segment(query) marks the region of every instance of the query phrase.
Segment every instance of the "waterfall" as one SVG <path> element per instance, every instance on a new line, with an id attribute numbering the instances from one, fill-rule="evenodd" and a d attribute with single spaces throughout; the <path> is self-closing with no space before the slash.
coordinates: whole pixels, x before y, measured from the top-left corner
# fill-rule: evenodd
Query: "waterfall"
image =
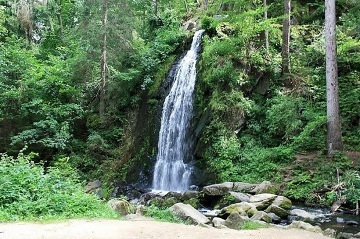
<path id="1" fill-rule="evenodd" d="M 191 135 L 191 121 L 193 114 L 193 94 L 196 78 L 196 63 L 200 53 L 201 38 L 204 30 L 199 30 L 194 35 L 191 47 L 183 58 L 179 62 L 176 66 L 173 84 L 169 93 L 165 99 L 162 110 L 161 125 L 159 134 L 158 149 L 153 179 L 153 190 L 185 192 L 189 187 L 191 176 L 194 170 L 192 163 L 192 151 L 193 141 Z"/>

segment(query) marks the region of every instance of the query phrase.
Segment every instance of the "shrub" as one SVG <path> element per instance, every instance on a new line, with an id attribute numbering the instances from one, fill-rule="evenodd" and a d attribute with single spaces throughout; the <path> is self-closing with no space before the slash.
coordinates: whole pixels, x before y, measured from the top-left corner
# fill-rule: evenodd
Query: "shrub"
<path id="1" fill-rule="evenodd" d="M 63 168 L 50 167 L 46 173 L 42 166 L 30 161 L 35 154 L 25 155 L 21 152 L 17 158 L 2 154 L 0 164 L 0 183 L 3 187 L 0 187 L 0 221 L 24 220 L 43 219 L 69 218 L 88 217 L 116 217 L 106 205 L 99 201 L 95 195 L 86 194 L 81 184 L 78 182 L 77 173 L 67 165 Z"/>

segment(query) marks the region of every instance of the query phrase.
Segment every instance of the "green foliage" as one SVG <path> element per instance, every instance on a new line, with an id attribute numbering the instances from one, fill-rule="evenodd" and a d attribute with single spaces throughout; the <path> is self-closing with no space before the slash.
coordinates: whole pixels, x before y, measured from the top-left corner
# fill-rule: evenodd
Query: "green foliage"
<path id="1" fill-rule="evenodd" d="M 150 206 L 148 207 L 147 207 L 145 212 L 145 216 L 151 217 L 157 220 L 162 221 L 177 223 L 188 224 L 190 223 L 186 221 L 174 216 L 169 210 L 170 209 L 162 209 L 155 206 Z"/>
<path id="2" fill-rule="evenodd" d="M 286 96 L 280 95 L 273 98 L 268 102 L 269 106 L 266 112 L 267 127 L 270 133 L 282 138 L 285 142 L 289 140 L 300 131 L 303 126 L 301 119 L 302 104 L 301 99 L 296 99 Z"/>
<path id="3" fill-rule="evenodd" d="M 54 167 L 48 168 L 46 172 L 41 165 L 34 164 L 31 160 L 34 154 L 25 155 L 21 152 L 16 159 L 5 154 L 1 154 L 0 169 L 0 181 L 2 185 L 0 192 L 1 221 L 26 220 L 38 220 L 64 218 L 93 217 L 114 217 L 114 215 L 107 206 L 97 199 L 95 195 L 86 194 L 78 180 L 76 172 L 66 164 L 66 160 L 61 161 L 56 165 L 60 168 Z"/>
<path id="4" fill-rule="evenodd" d="M 354 170 L 349 170 L 351 171 L 347 171 L 344 176 L 345 188 L 346 188 L 345 192 L 345 196 L 347 200 L 353 203 L 360 201 L 360 176 L 359 172 Z"/>
<path id="5" fill-rule="evenodd" d="M 252 147 L 243 149 L 241 155 L 241 160 L 239 166 L 242 169 L 239 172 L 242 181 L 251 182 L 260 182 L 266 180 L 270 181 L 281 182 L 281 178 L 282 172 L 281 168 L 285 165 L 292 161 L 294 153 L 292 149 L 284 146 L 272 148 L 268 148 Z"/>
<path id="6" fill-rule="evenodd" d="M 237 162 L 238 164 L 240 153 L 240 145 L 236 137 L 232 137 L 228 138 L 224 137 L 220 137 L 217 142 L 214 143 L 212 150 L 207 152 L 205 156 L 208 158 L 208 163 L 211 168 L 213 172 L 217 177 L 217 181 L 236 181 L 238 176 L 239 176 Z"/>
<path id="7" fill-rule="evenodd" d="M 260 228 L 268 228 L 269 226 L 269 225 L 265 223 L 261 223 L 253 221 L 246 221 L 242 227 L 240 228 L 243 230 L 256 230 Z"/>

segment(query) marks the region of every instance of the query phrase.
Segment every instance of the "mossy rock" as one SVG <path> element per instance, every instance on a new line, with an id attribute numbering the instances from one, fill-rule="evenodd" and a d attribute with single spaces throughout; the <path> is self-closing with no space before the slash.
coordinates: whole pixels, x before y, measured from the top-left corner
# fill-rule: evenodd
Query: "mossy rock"
<path id="1" fill-rule="evenodd" d="M 199 199 L 195 198 L 190 198 L 190 199 L 183 201 L 183 203 L 188 204 L 195 208 L 200 208 L 201 204 L 200 205 Z"/>
<path id="2" fill-rule="evenodd" d="M 151 206 L 155 206 L 159 208 L 164 208 L 165 200 L 163 198 L 159 197 L 154 197 L 156 198 L 153 198 L 148 201 L 148 205 Z"/>

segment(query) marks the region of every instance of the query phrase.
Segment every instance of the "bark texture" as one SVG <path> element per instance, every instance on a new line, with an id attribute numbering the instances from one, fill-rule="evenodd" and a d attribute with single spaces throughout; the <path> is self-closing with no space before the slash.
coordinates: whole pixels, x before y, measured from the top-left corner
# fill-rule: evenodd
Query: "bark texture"
<path id="1" fill-rule="evenodd" d="M 337 52 L 336 39 L 336 19 L 335 4 L 335 0 L 325 0 L 325 38 L 326 60 L 326 84 L 327 106 L 327 115 L 328 119 L 327 124 L 327 148 L 329 156 L 333 155 L 334 151 L 338 151 L 343 149 L 343 146 L 341 137 L 340 118 L 339 105 L 338 82 Z"/>
<path id="2" fill-rule="evenodd" d="M 287 74 L 291 72 L 290 69 L 290 50 L 289 46 L 290 42 L 290 22 L 291 4 L 291 0 L 284 0 L 284 16 L 283 23 L 282 42 L 282 72 L 283 74 Z"/>
<path id="3" fill-rule="evenodd" d="M 106 35 L 107 27 L 107 0 L 103 0 L 102 7 L 102 39 L 101 60 L 101 76 L 99 90 L 99 115 L 101 119 L 103 119 L 105 114 L 105 95 L 106 79 L 106 75 L 107 55 L 107 33 Z"/>

